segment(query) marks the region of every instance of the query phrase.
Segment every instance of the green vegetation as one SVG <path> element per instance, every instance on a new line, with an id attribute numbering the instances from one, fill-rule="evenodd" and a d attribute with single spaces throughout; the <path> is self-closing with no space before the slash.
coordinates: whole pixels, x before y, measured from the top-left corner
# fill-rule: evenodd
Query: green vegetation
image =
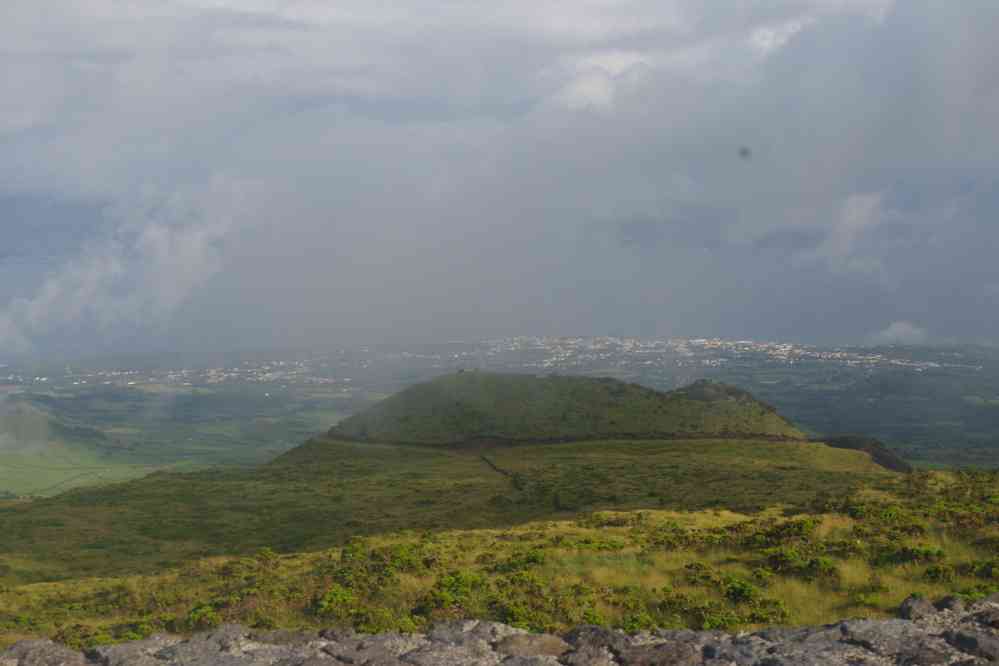
<path id="1" fill-rule="evenodd" d="M 107 438 L 100 431 L 81 426 L 72 426 L 54 418 L 47 410 L 25 401 L 0 402 L 0 496 L 36 495 L 51 494 L 77 486 L 97 482 L 113 482 L 141 476 L 149 472 L 150 466 L 135 463 L 112 455 L 101 447 L 107 445 Z"/>
<path id="2" fill-rule="evenodd" d="M 380 534 L 408 528 L 428 529 L 496 527 L 593 510 L 656 508 L 695 509 L 718 506 L 751 511 L 772 505 L 776 498 L 790 506 L 810 501 L 820 489 L 846 496 L 861 484 L 891 477 L 862 453 L 833 449 L 817 443 L 746 440 L 626 440 L 495 447 L 482 454 L 468 450 L 316 439 L 256 469 L 219 469 L 185 473 L 158 472 L 139 480 L 102 487 L 77 489 L 56 497 L 0 506 L 0 581 L 46 580 L 69 576 L 150 571 L 197 557 L 253 552 L 265 546 L 284 552 L 330 547 L 359 534 Z"/>
<path id="3" fill-rule="evenodd" d="M 215 465 L 246 465 L 263 463 L 325 429 L 364 401 L 345 399 L 328 390 L 314 389 L 284 390 L 252 386 L 205 388 L 84 386 L 47 392 L 0 394 L 0 494 L 47 496 L 72 488 L 137 478 L 156 470 L 190 470 Z"/>
<path id="4" fill-rule="evenodd" d="M 630 437 L 653 438 L 687 436 L 741 437 L 799 439 L 805 436 L 771 408 L 734 387 L 702 381 L 684 389 L 665 393 L 607 378 L 547 376 L 466 372 L 444 376 L 406 389 L 369 409 L 346 419 L 332 429 L 330 435 L 346 439 L 393 443 L 458 444 L 484 440 L 515 441 L 565 441 Z"/>
<path id="5" fill-rule="evenodd" d="M 862 451 L 868 454 L 874 462 L 888 469 L 900 472 L 911 472 L 913 469 L 911 465 L 878 440 L 868 437 L 852 435 L 843 435 L 824 438 L 824 443 L 835 448 L 839 448 Z"/>
<path id="6" fill-rule="evenodd" d="M 859 433 L 879 439 L 916 466 L 997 468 L 999 454 L 999 351 L 995 348 L 965 346 L 952 348 L 932 347 L 891 348 L 892 356 L 915 363 L 935 363 L 938 367 L 922 368 L 898 366 L 871 368 L 814 361 L 800 361 L 788 366 L 756 361 L 732 362 L 708 373 L 711 378 L 741 386 L 762 399 L 780 406 L 781 413 L 797 424 L 823 436 L 842 433 Z M 645 384 L 657 384 L 651 376 L 632 376 Z M 875 353 L 885 350 L 857 350 Z"/>
<path id="7" fill-rule="evenodd" d="M 484 617 L 534 629 L 553 630 L 584 622 L 637 630 L 655 627 L 737 628 L 766 624 L 826 622 L 849 614 L 884 615 L 908 594 L 981 596 L 999 589 L 999 473 L 897 473 L 873 462 L 876 448 L 864 439 L 840 442 L 840 448 L 804 440 L 774 412 L 737 389 L 707 382 L 665 395 L 618 382 L 462 373 L 386 400 L 330 437 L 315 438 L 260 467 L 157 473 L 125 483 L 73 490 L 52 498 L 0 501 L 0 642 L 44 634 L 76 646 L 131 639 L 162 630 L 189 632 L 236 620 L 257 627 L 350 626 L 361 631 L 415 630 L 441 618 Z M 561 404 L 595 429 L 621 427 L 621 435 L 559 442 L 577 427 L 573 418 L 562 418 Z M 368 441 L 345 441 L 345 431 L 366 424 Z M 641 438 L 641 432 L 672 427 L 679 437 Z M 401 432 L 400 444 L 369 441 Z M 515 388 L 523 388 L 531 401 L 515 399 Z"/>
<path id="8" fill-rule="evenodd" d="M 349 626 L 361 631 L 417 630 L 438 619 L 469 617 L 487 618 L 537 630 L 559 630 L 578 623 L 598 623 L 633 631 L 655 627 L 742 628 L 770 624 L 827 622 L 849 616 L 885 616 L 912 592 L 932 598 L 954 593 L 972 600 L 999 590 L 999 566 L 994 545 L 999 541 L 999 473 L 964 474 L 921 472 L 907 477 L 890 477 L 845 496 L 817 496 L 793 510 L 770 510 L 748 514 L 719 510 L 682 511 L 664 510 L 603 511 L 503 528 L 398 531 L 390 534 L 351 538 L 336 548 L 284 555 L 264 547 L 244 556 L 202 559 L 148 576 L 117 576 L 9 586 L 0 591 L 0 627 L 6 642 L 29 636 L 47 635 L 80 646 L 141 637 L 157 631 L 193 631 L 234 620 L 260 628 Z"/>

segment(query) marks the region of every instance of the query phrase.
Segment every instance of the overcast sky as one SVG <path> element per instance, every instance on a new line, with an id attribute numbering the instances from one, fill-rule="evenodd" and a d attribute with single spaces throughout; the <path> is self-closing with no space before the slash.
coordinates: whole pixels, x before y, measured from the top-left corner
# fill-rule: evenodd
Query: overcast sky
<path id="1" fill-rule="evenodd" d="M 408 0 L 4 0 L 0 28 L 0 355 L 344 344 L 481 338 L 512 334 L 695 336 L 798 340 L 822 343 L 999 340 L 999 2 L 903 0 Z"/>

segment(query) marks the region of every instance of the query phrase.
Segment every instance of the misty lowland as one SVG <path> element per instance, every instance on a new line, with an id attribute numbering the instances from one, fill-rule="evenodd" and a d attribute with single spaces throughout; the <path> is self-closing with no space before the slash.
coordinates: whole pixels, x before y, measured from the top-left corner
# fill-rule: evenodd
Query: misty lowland
<path id="1" fill-rule="evenodd" d="M 999 0 L 0 0 L 0 666 L 979 666 L 999 660 Z"/>

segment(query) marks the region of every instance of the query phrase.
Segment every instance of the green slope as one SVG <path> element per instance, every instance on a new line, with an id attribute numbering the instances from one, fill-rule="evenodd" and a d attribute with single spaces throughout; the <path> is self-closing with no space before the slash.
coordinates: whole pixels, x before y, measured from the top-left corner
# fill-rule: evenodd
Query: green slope
<path id="1" fill-rule="evenodd" d="M 817 443 L 756 440 L 620 440 L 490 448 L 486 459 L 470 450 L 315 439 L 260 469 L 155 474 L 122 484 L 73 490 L 57 497 L 0 506 L 0 582 L 154 571 L 199 556 L 248 553 L 265 546 L 286 552 L 318 549 L 342 543 L 354 535 L 391 533 L 397 530 L 496 527 L 602 509 L 727 507 L 748 510 L 777 505 L 805 505 L 819 495 L 846 496 L 861 485 L 893 477 L 860 452 L 833 449 Z"/>
<path id="2" fill-rule="evenodd" d="M 123 456 L 117 454 L 103 433 L 94 429 L 69 423 L 53 416 L 50 412 L 24 400 L 5 399 L 0 395 L 0 497 L 12 495 L 51 495 L 77 486 L 123 480 L 144 475 L 150 471 L 151 466 L 133 463 Z"/>
<path id="3" fill-rule="evenodd" d="M 865 491 L 813 504 L 809 513 L 787 516 L 778 511 L 746 514 L 714 509 L 699 511 L 650 510 L 597 512 L 558 520 L 535 520 L 512 528 L 411 530 L 352 540 L 340 548 L 282 555 L 263 548 L 251 557 L 206 558 L 139 577 L 122 575 L 36 584 L 0 585 L 0 647 L 25 638 L 53 637 L 80 649 L 165 632 L 191 632 L 234 621 L 256 628 L 322 629 L 336 626 L 365 632 L 426 630 L 434 621 L 465 618 L 506 622 L 537 631 L 564 631 L 585 622 L 633 631 L 667 628 L 746 630 L 769 624 L 827 624 L 848 617 L 895 616 L 902 600 L 913 592 L 931 600 L 958 593 L 965 602 L 999 591 L 994 547 L 999 537 L 999 473 L 918 473 L 884 482 L 876 493 Z M 337 455 L 338 447 L 317 442 L 313 456 Z M 454 453 L 425 448 L 423 454 L 447 458 Z M 791 445 L 793 452 L 815 451 Z"/>
<path id="4" fill-rule="evenodd" d="M 901 472 L 912 472 L 914 467 L 878 440 L 873 438 L 855 435 L 839 435 L 823 438 L 824 443 L 832 447 L 860 451 L 868 454 L 874 462 L 890 470 Z"/>
<path id="5" fill-rule="evenodd" d="M 846 496 L 861 486 L 893 477 L 863 452 L 839 449 L 808 441 L 771 409 L 731 386 L 701 383 L 667 395 L 615 381 L 470 373 L 445 377 L 390 398 L 328 437 L 314 439 L 259 468 L 173 473 L 159 472 L 138 480 L 95 488 L 77 489 L 52 498 L 0 504 L 0 582 L 151 571 L 201 556 L 247 553 L 266 546 L 287 552 L 332 547 L 360 534 L 385 534 L 400 530 L 497 527 L 603 509 L 728 507 L 737 510 L 806 505 L 819 496 Z M 467 441 L 476 438 L 492 440 L 489 447 L 413 446 Z M 349 441 L 344 437 L 369 423 L 368 441 Z M 371 440 L 383 437 L 400 439 L 395 445 Z M 680 436 L 641 436 L 672 431 Z"/>
<path id="6" fill-rule="evenodd" d="M 615 379 L 464 372 L 445 376 L 407 389 L 340 423 L 329 432 L 331 436 L 345 439 L 395 443 L 458 444 L 481 440 L 520 441 L 564 441 L 618 437 L 646 438 L 708 436 L 802 439 L 804 435 L 767 405 L 734 387 L 702 381 L 678 391 L 663 393 Z"/>

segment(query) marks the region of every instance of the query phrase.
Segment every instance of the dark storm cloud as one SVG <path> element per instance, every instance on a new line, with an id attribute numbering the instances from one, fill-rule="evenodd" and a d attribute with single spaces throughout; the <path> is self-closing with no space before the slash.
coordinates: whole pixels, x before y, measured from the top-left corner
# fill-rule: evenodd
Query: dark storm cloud
<path id="1" fill-rule="evenodd" d="M 138 339 L 160 346 L 296 344 L 486 336 L 522 332 L 584 334 L 609 332 L 776 337 L 832 341 L 914 336 L 979 339 L 998 329 L 992 247 L 998 245 L 999 51 L 991 34 L 999 9 L 992 1 L 957 3 L 878 0 L 678 1 L 453 3 L 424 0 L 395 7 L 360 2 L 181 0 L 160 3 L 65 0 L 45 4 L 14 0 L 0 26 L 0 204 L 25 198 L 62 203 L 42 214 L 2 217 L 3 280 L 0 350 L 81 350 Z"/>

